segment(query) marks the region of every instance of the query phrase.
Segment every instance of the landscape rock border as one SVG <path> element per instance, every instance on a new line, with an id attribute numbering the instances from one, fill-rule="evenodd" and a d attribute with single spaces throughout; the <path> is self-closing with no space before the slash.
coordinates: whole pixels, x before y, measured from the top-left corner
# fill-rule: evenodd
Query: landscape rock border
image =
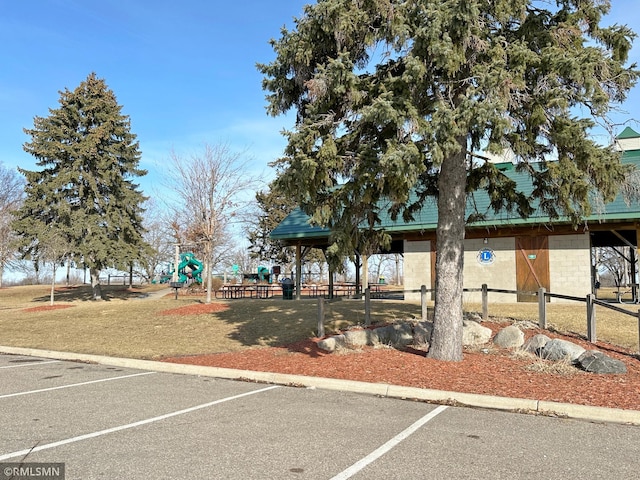
<path id="1" fill-rule="evenodd" d="M 551 362 L 563 362 L 587 372 L 599 374 L 623 374 L 628 371 L 623 361 L 612 358 L 597 350 L 588 350 L 577 344 L 563 339 L 553 339 L 543 334 L 536 334 L 526 341 L 523 329 L 536 328 L 531 322 L 516 322 L 501 329 L 494 336 L 492 330 L 482 325 L 480 315 L 473 313 L 466 313 L 463 322 L 463 347 L 480 346 L 492 344 L 500 348 L 525 351 L 543 360 Z M 403 320 L 375 328 L 353 328 L 342 333 L 324 338 L 316 343 L 319 348 L 330 353 L 344 349 L 355 349 L 367 346 L 386 346 L 401 349 L 411 346 L 422 349 L 428 350 L 433 328 L 432 322 L 428 321 Z"/>

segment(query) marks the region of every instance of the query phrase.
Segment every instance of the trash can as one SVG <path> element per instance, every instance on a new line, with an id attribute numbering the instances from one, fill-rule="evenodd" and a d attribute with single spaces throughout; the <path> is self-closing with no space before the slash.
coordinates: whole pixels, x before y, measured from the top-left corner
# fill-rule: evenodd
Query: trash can
<path id="1" fill-rule="evenodd" d="M 293 298 L 293 294 L 294 286 L 292 280 L 288 278 L 284 278 L 282 281 L 283 300 L 292 300 Z"/>

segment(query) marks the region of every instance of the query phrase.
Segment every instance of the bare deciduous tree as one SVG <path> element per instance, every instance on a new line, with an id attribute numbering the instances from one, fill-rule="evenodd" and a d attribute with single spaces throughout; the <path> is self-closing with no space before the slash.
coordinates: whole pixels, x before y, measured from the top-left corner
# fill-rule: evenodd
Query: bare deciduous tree
<path id="1" fill-rule="evenodd" d="M 230 223 L 235 220 L 242 221 L 243 214 L 255 189 L 257 181 L 250 172 L 244 153 L 233 152 L 227 144 L 205 145 L 202 153 L 184 157 L 172 152 L 171 156 L 170 187 L 176 194 L 176 201 L 173 208 L 176 236 L 181 235 L 180 241 L 190 244 L 201 251 L 204 261 L 204 277 L 207 291 L 206 302 L 210 304 L 212 289 L 211 276 L 212 268 L 219 262 L 222 255 L 230 250 L 233 244 L 230 237 Z"/>
<path id="2" fill-rule="evenodd" d="M 600 247 L 596 248 L 596 263 L 595 267 L 597 271 L 602 272 L 600 275 L 605 276 L 610 276 L 619 294 L 621 293 L 621 288 L 627 284 L 635 283 L 634 279 L 630 277 L 631 267 L 631 262 L 635 262 L 636 260 L 630 247 L 623 246 L 621 247 Z"/>
<path id="3" fill-rule="evenodd" d="M 160 210 L 157 203 L 151 199 L 144 203 L 145 208 L 144 221 L 145 232 L 143 237 L 150 247 L 149 251 L 142 258 L 139 263 L 139 269 L 136 273 L 148 281 L 151 282 L 160 269 L 162 263 L 173 257 L 175 240 L 171 225 L 171 221 L 167 219 L 165 213 Z"/>
<path id="4" fill-rule="evenodd" d="M 42 233 L 39 239 L 39 245 L 40 257 L 43 262 L 50 263 L 52 273 L 50 295 L 50 304 L 53 305 L 55 297 L 55 288 L 57 267 L 63 263 L 64 261 L 73 250 L 73 245 L 62 235 L 57 230 L 53 229 Z"/>
<path id="5" fill-rule="evenodd" d="M 11 225 L 13 219 L 12 212 L 18 208 L 22 199 L 24 189 L 24 185 L 20 177 L 17 172 L 6 168 L 0 164 L 0 287 L 2 287 L 2 281 L 5 269 L 16 256 L 16 248 L 13 247 L 13 242 L 15 238 Z"/>

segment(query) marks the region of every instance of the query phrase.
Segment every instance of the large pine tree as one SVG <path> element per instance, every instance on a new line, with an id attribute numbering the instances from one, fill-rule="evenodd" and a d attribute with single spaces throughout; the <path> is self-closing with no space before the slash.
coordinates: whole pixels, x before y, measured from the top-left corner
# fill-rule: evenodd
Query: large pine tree
<path id="1" fill-rule="evenodd" d="M 379 228 L 381 203 L 387 203 L 391 213 L 409 219 L 433 195 L 437 196 L 438 218 L 434 331 L 429 356 L 446 360 L 462 360 L 462 279 L 466 200 L 473 189 L 486 189 L 496 210 L 504 209 L 526 217 L 537 207 L 553 218 L 566 214 L 575 221 L 589 213 L 589 196 L 595 191 L 610 200 L 626 173 L 615 150 L 599 147 L 588 135 L 595 122 L 605 122 L 611 105 L 623 101 L 638 77 L 634 66 L 625 66 L 634 33 L 625 26 L 601 27 L 600 22 L 609 9 L 609 0 L 320 0 L 306 7 L 293 32 L 283 28 L 281 38 L 272 43 L 277 56 L 272 63 L 261 66 L 271 114 L 276 115 L 293 108 L 297 111 L 296 128 L 289 132 L 286 155 L 279 163 L 278 186 L 296 199 L 316 223 L 331 227 L 340 241 L 334 249 L 348 255 L 362 244 L 383 245 L 390 240 Z M 531 196 L 522 192 L 491 164 L 473 156 L 484 149 L 496 154 L 509 147 L 519 159 L 517 168 L 531 174 L 534 186 Z"/>
<path id="2" fill-rule="evenodd" d="M 73 92 L 66 89 L 60 93 L 59 108 L 51 109 L 49 117 L 34 117 L 34 128 L 25 130 L 32 140 L 24 144 L 24 150 L 36 158 L 39 171 L 20 170 L 27 180 L 25 201 L 17 213 L 14 228 L 22 238 L 22 251 L 33 258 L 39 258 L 44 232 L 53 230 L 70 245 L 71 257 L 79 264 L 89 268 L 95 300 L 102 298 L 99 280 L 100 271 L 108 267 L 126 267 L 138 258 L 146 246 L 142 236 L 142 204 L 145 199 L 134 179 L 147 173 L 139 167 L 140 155 L 139 146 L 135 135 L 131 133 L 129 117 L 123 114 L 114 94 L 102 79 L 92 73 Z"/>

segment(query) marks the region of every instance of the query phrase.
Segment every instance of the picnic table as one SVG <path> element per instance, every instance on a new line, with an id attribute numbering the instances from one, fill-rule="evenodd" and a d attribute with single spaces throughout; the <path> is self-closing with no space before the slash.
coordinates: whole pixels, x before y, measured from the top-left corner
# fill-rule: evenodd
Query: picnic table
<path id="1" fill-rule="evenodd" d="M 216 293 L 216 298 L 231 299 L 254 298 L 264 299 L 272 297 L 282 289 L 279 285 L 263 284 L 230 284 L 228 285 L 223 285 Z"/>

